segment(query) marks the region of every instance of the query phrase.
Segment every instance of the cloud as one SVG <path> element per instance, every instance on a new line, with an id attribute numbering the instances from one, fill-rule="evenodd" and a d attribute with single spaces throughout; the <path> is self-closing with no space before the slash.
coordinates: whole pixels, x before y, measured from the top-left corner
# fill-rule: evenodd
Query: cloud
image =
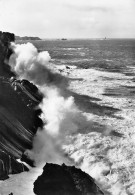
<path id="1" fill-rule="evenodd" d="M 108 8 L 103 6 L 93 5 L 95 6 L 89 5 L 79 5 L 71 4 L 67 4 L 67 7 L 69 7 L 69 9 L 72 9 L 83 12 L 89 12 L 94 11 L 103 12 L 107 12 L 111 10 L 111 8 Z"/>
<path id="2" fill-rule="evenodd" d="M 94 37 L 103 35 L 106 30 L 108 36 L 113 37 L 134 37 L 135 22 L 134 24 L 133 19 L 135 16 L 135 4 L 134 0 L 115 0 L 111 1 L 105 0 L 90 0 L 92 1 L 84 0 L 48 0 L 9 0 L 2 0 L 0 3 L 0 18 L 1 16 L 0 25 L 0 29 L 4 31 L 9 31 L 21 36 L 24 35 L 38 36 L 42 38 L 50 38 L 54 37 L 55 38 L 67 37 L 77 38 L 81 37 L 86 38 Z"/>

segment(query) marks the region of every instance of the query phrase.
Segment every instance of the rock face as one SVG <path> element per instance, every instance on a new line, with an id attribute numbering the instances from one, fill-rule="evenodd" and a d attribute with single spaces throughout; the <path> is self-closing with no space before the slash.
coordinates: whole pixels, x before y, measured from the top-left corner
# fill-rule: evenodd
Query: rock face
<path id="1" fill-rule="evenodd" d="M 12 73 L 8 65 L 8 60 L 12 52 L 9 48 L 10 42 L 14 41 L 14 34 L 0 32 L 0 179 L 4 179 L 8 177 L 8 174 L 12 174 L 21 172 L 28 169 L 22 164 L 15 159 L 20 159 L 23 153 L 26 149 L 30 149 L 32 146 L 32 140 L 33 136 L 36 132 L 37 128 L 42 126 L 42 122 L 40 118 L 39 119 L 40 110 L 35 110 L 35 108 L 39 103 L 42 99 L 42 95 L 38 91 L 37 87 L 25 80 L 20 81 L 16 79 L 14 73 Z"/>
<path id="2" fill-rule="evenodd" d="M 6 32 L 1 32 L 0 30 L 0 76 L 14 76 L 14 75 L 10 70 L 9 66 L 5 65 L 6 58 L 7 59 L 8 59 L 12 52 L 10 48 L 9 47 L 10 42 L 13 42 L 14 40 L 14 34 L 13 34 Z"/>
<path id="3" fill-rule="evenodd" d="M 34 193 L 37 195 L 103 195 L 103 193 L 94 182 L 94 180 L 87 174 L 78 169 L 73 166 L 67 166 L 63 164 L 62 166 L 54 164 L 49 164 L 47 163 L 44 168 L 43 170 L 43 174 L 40 176 L 38 178 L 34 183 Z"/>
<path id="4" fill-rule="evenodd" d="M 15 158 L 14 158 L 5 151 L 0 150 L 0 179 L 2 180 L 7 179 L 9 174 L 14 174 L 19 173 L 24 171 L 28 171 L 28 168 L 26 167 L 22 164 L 16 161 Z"/>

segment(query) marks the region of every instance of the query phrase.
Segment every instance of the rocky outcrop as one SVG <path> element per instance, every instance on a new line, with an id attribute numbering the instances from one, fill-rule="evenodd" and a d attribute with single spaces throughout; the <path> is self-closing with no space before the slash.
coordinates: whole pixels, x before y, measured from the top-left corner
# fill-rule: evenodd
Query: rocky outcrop
<path id="1" fill-rule="evenodd" d="M 37 87 L 28 81 L 24 80 L 21 81 L 16 79 L 14 73 L 12 73 L 8 65 L 8 60 L 12 52 L 10 49 L 10 42 L 14 41 L 14 35 L 9 33 L 4 33 L 0 32 L 0 179 L 4 179 L 8 177 L 8 174 L 18 173 L 27 169 L 23 164 L 18 162 L 17 159 L 21 159 L 23 154 L 26 149 L 31 149 L 32 145 L 32 139 L 37 130 L 38 127 L 42 127 L 42 122 L 40 118 L 39 119 L 40 110 L 35 110 L 35 108 L 39 103 L 42 99 L 42 95 L 38 91 Z M 23 158 L 24 161 L 27 158 Z"/>
<path id="2" fill-rule="evenodd" d="M 16 161 L 16 159 L 14 158 L 5 151 L 0 150 L 0 179 L 2 180 L 7 179 L 9 174 L 14 174 L 19 173 L 24 171 L 28 171 L 28 168 L 22 164 Z"/>
<path id="3" fill-rule="evenodd" d="M 54 164 L 49 164 L 47 163 L 44 168 L 43 171 L 42 175 L 38 177 L 38 178 L 34 183 L 34 193 L 37 195 L 103 195 L 103 193 L 99 188 L 94 182 L 94 179 L 92 178 L 87 174 L 78 169 L 73 166 L 67 166 L 63 164 L 62 166 Z"/>
<path id="4" fill-rule="evenodd" d="M 8 76 L 6 77 L 14 76 L 14 72 L 13 74 L 10 70 L 10 67 L 7 65 L 6 64 L 7 59 L 8 59 L 12 52 L 12 51 L 9 46 L 10 44 L 10 42 L 14 42 L 15 39 L 14 34 L 13 34 L 6 32 L 1 32 L 0 30 L 0 76 Z"/>

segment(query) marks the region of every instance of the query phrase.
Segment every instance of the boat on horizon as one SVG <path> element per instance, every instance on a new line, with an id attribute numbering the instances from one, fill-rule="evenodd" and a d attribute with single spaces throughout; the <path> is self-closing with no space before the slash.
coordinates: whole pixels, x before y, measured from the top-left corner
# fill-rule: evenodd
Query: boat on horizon
<path id="1" fill-rule="evenodd" d="M 63 41 L 68 40 L 65 38 L 60 39 Z"/>

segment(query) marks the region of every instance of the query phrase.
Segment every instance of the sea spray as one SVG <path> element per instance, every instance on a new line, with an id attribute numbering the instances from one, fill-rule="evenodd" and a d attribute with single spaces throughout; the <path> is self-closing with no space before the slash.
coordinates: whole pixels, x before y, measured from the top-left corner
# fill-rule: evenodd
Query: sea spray
<path id="1" fill-rule="evenodd" d="M 51 58 L 48 52 L 46 51 L 38 52 L 37 48 L 31 43 L 21 44 L 21 45 L 13 43 L 12 42 L 11 47 L 14 52 L 11 56 L 9 62 L 10 67 L 11 65 L 11 70 L 16 73 L 17 77 L 20 79 L 26 79 L 35 84 L 35 85 L 42 86 L 44 85 L 53 86 L 53 85 L 60 88 L 65 88 L 68 84 L 67 79 L 61 75 L 57 73 L 52 72 L 47 66 Z"/>
<path id="2" fill-rule="evenodd" d="M 39 106 L 42 110 L 42 112 L 41 117 L 44 123 L 44 126 L 42 130 L 38 130 L 36 135 L 34 138 L 33 146 L 33 150 L 31 151 L 27 150 L 25 154 L 29 156 L 33 159 L 35 159 L 37 165 L 41 165 L 45 162 L 51 162 L 59 164 L 63 163 L 69 163 L 69 162 L 62 150 L 62 146 L 66 141 L 67 135 L 70 135 L 76 133 L 81 125 L 81 123 L 84 123 L 85 118 L 82 114 L 78 109 L 74 103 L 74 99 L 75 98 L 71 97 L 65 99 L 64 97 L 60 96 L 59 91 L 57 88 L 44 87 L 43 89 L 39 88 L 43 93 L 45 96 Z"/>
<path id="3" fill-rule="evenodd" d="M 67 79 L 61 75 L 57 73 L 51 72 L 47 66 L 51 58 L 47 51 L 40 52 L 38 53 L 37 49 L 30 43 L 18 45 L 14 43 L 10 45 L 14 52 L 11 56 L 9 61 L 9 65 L 11 66 L 12 71 L 14 71 L 19 79 L 26 79 L 38 86 L 38 87 L 44 98 L 43 99 L 39 106 L 42 111 L 41 117 L 44 123 L 43 129 L 38 129 L 37 133 L 33 140 L 33 149 L 25 152 L 29 157 L 35 161 L 35 165 L 42 165 L 46 162 L 60 163 L 67 162 L 67 158 L 65 158 L 65 155 L 62 150 L 62 145 L 66 140 L 66 136 L 77 132 L 82 125 L 86 125 L 87 121 L 81 112 L 77 107 L 74 102 L 74 98 L 69 96 L 63 97 L 61 92 L 65 90 L 68 84 Z"/>

